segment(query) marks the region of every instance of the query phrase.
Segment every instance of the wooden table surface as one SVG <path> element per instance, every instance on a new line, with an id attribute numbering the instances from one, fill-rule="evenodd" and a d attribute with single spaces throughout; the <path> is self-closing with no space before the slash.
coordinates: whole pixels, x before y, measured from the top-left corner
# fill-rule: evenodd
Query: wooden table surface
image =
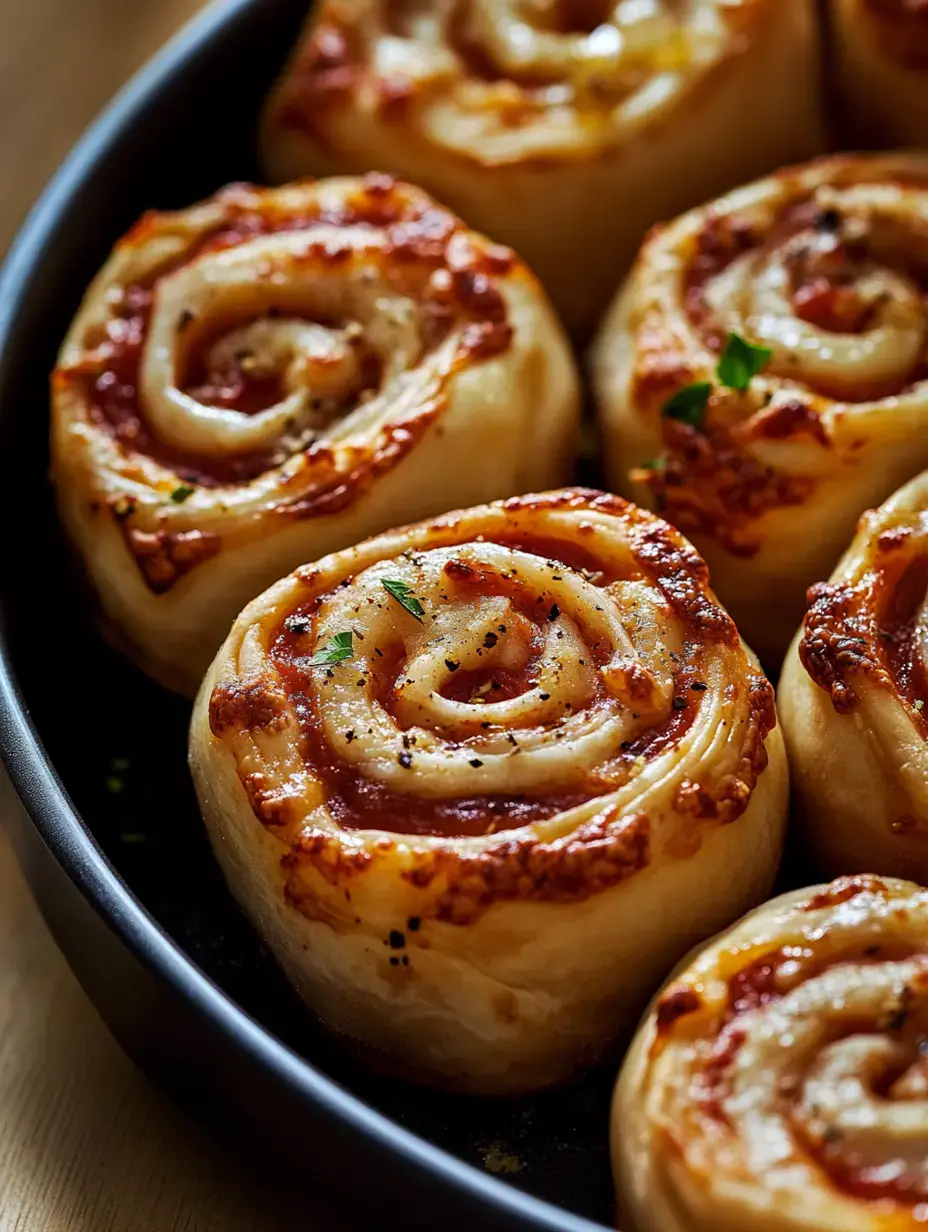
<path id="1" fill-rule="evenodd" d="M 213 1232 L 313 1228 L 337 1223 L 281 1192 L 273 1177 L 250 1174 L 161 1096 L 132 1066 L 101 1023 L 47 933 L 0 830 L 0 1232 Z M 28 207 L 81 130 L 122 82 L 203 0 L 0 0 L 0 168 L 0 253 L 5 248 Z M 16 806 L 0 770 L 0 810 Z"/>

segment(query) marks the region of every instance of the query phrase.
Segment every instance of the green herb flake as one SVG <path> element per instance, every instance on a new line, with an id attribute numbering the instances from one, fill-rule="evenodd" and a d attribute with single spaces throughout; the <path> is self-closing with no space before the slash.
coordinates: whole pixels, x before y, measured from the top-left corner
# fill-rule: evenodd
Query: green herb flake
<path id="1" fill-rule="evenodd" d="M 386 591 L 408 612 L 418 621 L 421 622 L 425 613 L 423 606 L 412 594 L 412 588 L 400 580 L 392 579 L 382 579 L 382 583 Z"/>
<path id="2" fill-rule="evenodd" d="M 768 348 L 751 344 L 734 331 L 729 337 L 716 370 L 719 381 L 728 388 L 744 392 L 749 387 L 751 379 L 761 371 L 772 357 L 772 351 Z"/>
<path id="3" fill-rule="evenodd" d="M 171 500 L 175 503 L 181 504 L 187 500 L 195 491 L 195 487 L 181 482 L 171 493 Z"/>
<path id="4" fill-rule="evenodd" d="M 315 653 L 309 661 L 310 666 L 326 666 L 343 662 L 349 660 L 353 657 L 353 635 L 351 630 L 335 634 L 323 648 Z"/>
<path id="5" fill-rule="evenodd" d="M 494 1174 L 515 1174 L 520 1172 L 524 1166 L 520 1157 L 507 1151 L 501 1143 L 495 1143 L 481 1150 L 482 1161 L 485 1169 Z"/>
<path id="6" fill-rule="evenodd" d="M 664 454 L 644 460 L 640 465 L 639 469 L 659 473 L 665 472 L 667 465 L 667 459 Z"/>
<path id="7" fill-rule="evenodd" d="M 126 844 L 135 845 L 147 842 L 148 838 L 147 834 L 140 832 L 124 832 L 119 835 L 121 842 Z"/>
<path id="8" fill-rule="evenodd" d="M 105 779 L 105 785 L 108 792 L 113 795 L 121 794 L 126 786 L 126 776 L 130 766 L 130 759 L 123 756 L 117 756 L 110 759 L 107 775 Z"/>
<path id="9" fill-rule="evenodd" d="M 705 413 L 712 387 L 709 382 L 699 382 L 684 387 L 669 398 L 662 407 L 662 415 L 685 423 L 695 428 L 702 427 L 705 417 Z"/>

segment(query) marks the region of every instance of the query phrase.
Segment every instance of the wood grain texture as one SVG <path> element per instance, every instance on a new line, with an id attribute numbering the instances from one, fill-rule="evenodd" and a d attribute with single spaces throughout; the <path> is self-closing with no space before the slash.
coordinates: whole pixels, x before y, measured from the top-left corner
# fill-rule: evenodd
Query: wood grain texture
<path id="1" fill-rule="evenodd" d="M 241 1232 L 320 1227 L 327 1223 L 322 1213 L 308 1221 L 306 1206 L 281 1191 L 272 1177 L 249 1173 L 163 1097 L 132 1065 L 101 1023 L 52 941 L 25 886 L 7 842 L 0 831 L 0 1229 L 35 1232 Z M 5 780 L 0 783 L 0 808 L 18 807 Z"/>
<path id="2" fill-rule="evenodd" d="M 4 249 L 26 211 L 86 125 L 133 72 L 188 18 L 205 5 L 203 0 L 0 0 L 3 34 L 0 38 L 0 167 L 0 252 Z"/>
<path id="3" fill-rule="evenodd" d="M 0 1232 L 237 1232 L 345 1226 L 282 1190 L 276 1177 L 251 1175 L 158 1093 L 132 1066 L 99 1020 L 49 937 L 0 831 Z M 135 68 L 200 6 L 200 0 L 0 0 L 0 167 L 0 254 L 5 249 L 24 213 L 84 126 Z M 0 770 L 0 811 L 18 806 Z"/>

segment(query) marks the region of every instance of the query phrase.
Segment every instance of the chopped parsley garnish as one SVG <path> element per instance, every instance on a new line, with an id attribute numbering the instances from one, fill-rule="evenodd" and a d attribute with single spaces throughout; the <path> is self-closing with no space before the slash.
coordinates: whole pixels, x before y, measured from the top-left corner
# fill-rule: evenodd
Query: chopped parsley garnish
<path id="1" fill-rule="evenodd" d="M 735 332 L 730 334 L 716 370 L 719 381 L 726 387 L 743 392 L 749 387 L 751 379 L 760 372 L 772 357 L 772 351 L 768 348 L 751 344 Z"/>
<path id="2" fill-rule="evenodd" d="M 402 581 L 395 579 L 382 579 L 382 583 L 387 592 L 408 612 L 420 623 L 425 613 L 423 606 L 412 594 L 412 588 Z"/>
<path id="3" fill-rule="evenodd" d="M 171 493 L 171 500 L 175 503 L 182 503 L 188 499 L 195 491 L 195 487 L 181 482 Z"/>
<path id="4" fill-rule="evenodd" d="M 712 387 L 709 382 L 699 382 L 684 387 L 669 398 L 662 407 L 662 415 L 685 423 L 697 429 L 704 423 L 705 413 Z"/>
<path id="5" fill-rule="evenodd" d="M 351 630 L 335 634 L 323 648 L 315 653 L 309 661 L 310 666 L 325 666 L 340 663 L 353 658 L 353 635 Z"/>
<path id="6" fill-rule="evenodd" d="M 107 791 L 114 795 L 120 794 L 126 788 L 126 776 L 130 766 L 130 760 L 125 757 L 112 757 L 109 764 L 109 772 L 105 780 L 105 784 Z"/>
<path id="7" fill-rule="evenodd" d="M 715 372 L 717 380 L 723 387 L 742 392 L 747 390 L 753 377 L 761 371 L 772 357 L 772 351 L 768 348 L 750 343 L 733 331 L 729 336 Z M 711 382 L 696 382 L 684 387 L 671 396 L 662 406 L 662 415 L 677 420 L 697 429 L 702 427 L 712 387 Z M 667 465 L 664 460 L 657 458 L 643 463 L 643 469 L 662 470 Z"/>

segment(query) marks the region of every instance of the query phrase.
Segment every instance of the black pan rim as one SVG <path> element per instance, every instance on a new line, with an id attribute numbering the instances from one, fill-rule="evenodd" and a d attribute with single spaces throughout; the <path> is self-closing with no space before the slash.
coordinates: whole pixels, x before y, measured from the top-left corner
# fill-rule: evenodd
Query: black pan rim
<path id="1" fill-rule="evenodd" d="M 19 689 L 6 632 L 5 614 L 0 608 L 0 755 L 35 830 L 70 880 L 131 953 L 229 1039 L 237 1049 L 279 1081 L 290 1085 L 311 1106 L 348 1129 L 360 1147 L 392 1155 L 478 1203 L 540 1232 L 601 1232 L 604 1226 L 532 1196 L 485 1173 L 405 1129 L 343 1089 L 234 1003 L 159 926 L 108 862 L 72 802 L 44 748 Z M 243 16 L 261 5 L 262 0 L 213 0 L 130 80 L 80 138 L 31 211 L 10 248 L 0 273 L 0 399 L 6 382 L 12 330 L 31 278 L 40 266 L 55 230 L 81 188 L 92 179 L 101 154 L 119 138 L 205 47 Z"/>

